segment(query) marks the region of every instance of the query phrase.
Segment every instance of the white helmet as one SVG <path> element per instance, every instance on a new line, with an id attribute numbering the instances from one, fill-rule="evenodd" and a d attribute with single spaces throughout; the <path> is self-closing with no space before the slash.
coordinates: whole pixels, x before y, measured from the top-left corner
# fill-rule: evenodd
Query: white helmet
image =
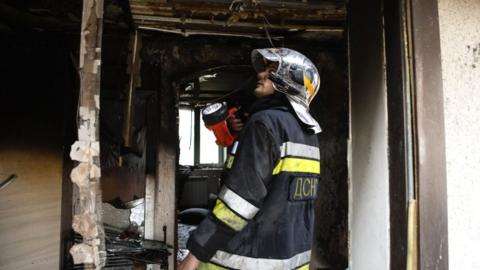
<path id="1" fill-rule="evenodd" d="M 320 133 L 321 129 L 318 123 L 309 113 L 309 104 L 318 92 L 320 84 L 320 78 L 318 70 L 310 60 L 302 54 L 296 51 L 286 48 L 267 48 L 263 49 L 256 49 L 252 51 L 251 56 L 252 65 L 257 72 L 263 72 L 266 68 L 266 61 L 279 63 L 276 71 L 270 73 L 269 78 L 273 83 L 274 89 L 285 94 L 300 120 L 316 133 Z"/>

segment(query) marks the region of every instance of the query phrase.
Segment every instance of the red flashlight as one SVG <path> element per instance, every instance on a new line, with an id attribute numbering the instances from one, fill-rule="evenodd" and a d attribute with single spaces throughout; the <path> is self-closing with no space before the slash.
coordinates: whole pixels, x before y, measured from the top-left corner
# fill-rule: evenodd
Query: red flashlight
<path id="1" fill-rule="evenodd" d="M 230 131 L 227 125 L 226 120 L 234 116 L 234 114 L 239 110 L 235 107 L 228 109 L 226 105 L 222 103 L 214 103 L 206 106 L 202 111 L 202 117 L 206 127 L 213 132 L 216 138 L 216 142 L 218 146 L 228 147 L 232 145 L 234 141 L 237 134 Z"/>

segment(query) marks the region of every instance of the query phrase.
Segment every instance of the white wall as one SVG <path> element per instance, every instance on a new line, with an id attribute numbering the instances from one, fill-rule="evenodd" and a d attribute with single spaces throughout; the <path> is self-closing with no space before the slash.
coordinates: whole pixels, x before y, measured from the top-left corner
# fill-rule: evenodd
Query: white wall
<path id="1" fill-rule="evenodd" d="M 355 270 L 385 270 L 390 268 L 390 247 L 389 204 L 388 139 L 387 97 L 386 92 L 384 46 L 382 12 L 380 1 L 353 1 L 349 36 L 350 76 L 350 134 L 349 157 L 350 194 L 349 203 L 350 253 L 350 269 Z"/>
<path id="2" fill-rule="evenodd" d="M 447 172 L 449 235 L 449 270 L 465 270 L 480 269 L 480 257 L 478 253 L 480 241 L 480 0 L 439 0 L 439 11 L 442 57 L 443 81 L 445 113 Z"/>
<path id="3" fill-rule="evenodd" d="M 370 93 L 363 92 L 362 95 L 369 97 L 361 100 L 352 99 L 351 142 L 351 180 L 350 203 L 351 255 L 351 269 L 356 270 L 382 270 L 389 269 L 390 238 L 389 233 L 389 200 L 387 138 L 387 117 L 385 87 L 379 84 L 377 88 L 371 88 Z"/>

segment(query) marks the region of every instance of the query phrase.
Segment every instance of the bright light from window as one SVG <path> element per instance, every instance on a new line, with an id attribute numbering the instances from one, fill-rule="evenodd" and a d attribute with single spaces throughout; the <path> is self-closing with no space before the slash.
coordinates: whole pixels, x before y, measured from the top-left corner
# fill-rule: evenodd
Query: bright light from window
<path id="1" fill-rule="evenodd" d="M 194 113 L 192 109 L 188 109 L 180 108 L 179 111 L 179 130 L 180 150 L 179 163 L 182 165 L 194 165 L 194 148 L 195 150 L 194 143 Z"/>
<path id="2" fill-rule="evenodd" d="M 200 164 L 219 164 L 219 146 L 215 143 L 216 139 L 212 131 L 211 131 L 206 128 L 202 118 L 201 117 L 200 138 Z"/>
<path id="3" fill-rule="evenodd" d="M 194 123 L 195 123 L 194 110 L 187 108 L 179 108 L 179 131 L 180 149 L 179 164 L 183 165 L 192 166 L 194 165 L 195 138 Z M 199 164 L 219 164 L 219 146 L 215 143 L 216 139 L 212 131 L 208 130 L 205 126 L 203 121 L 200 117 L 200 145 L 199 149 L 200 153 L 200 157 Z"/>

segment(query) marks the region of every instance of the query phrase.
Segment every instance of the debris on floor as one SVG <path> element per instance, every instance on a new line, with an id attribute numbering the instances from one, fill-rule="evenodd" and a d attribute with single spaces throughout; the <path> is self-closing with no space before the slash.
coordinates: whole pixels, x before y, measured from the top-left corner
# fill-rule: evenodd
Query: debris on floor
<path id="1" fill-rule="evenodd" d="M 107 261 L 104 269 L 111 270 L 130 270 L 139 269 L 135 267 L 150 264 L 160 265 L 161 269 L 168 269 L 168 257 L 172 254 L 173 246 L 161 241 L 144 239 L 144 199 L 140 198 L 126 203 L 116 200 L 110 203 L 103 203 L 103 216 L 105 235 L 105 240 L 107 255 Z M 75 235 L 75 243 L 81 243 L 81 235 Z M 88 269 L 83 265 L 75 265 L 73 269 Z"/>
<path id="2" fill-rule="evenodd" d="M 177 257 L 177 261 L 183 261 L 189 253 L 189 252 L 187 248 L 187 242 L 190 236 L 190 233 L 197 228 L 197 226 L 179 223 L 177 232 L 178 234 L 178 246 Z"/>

